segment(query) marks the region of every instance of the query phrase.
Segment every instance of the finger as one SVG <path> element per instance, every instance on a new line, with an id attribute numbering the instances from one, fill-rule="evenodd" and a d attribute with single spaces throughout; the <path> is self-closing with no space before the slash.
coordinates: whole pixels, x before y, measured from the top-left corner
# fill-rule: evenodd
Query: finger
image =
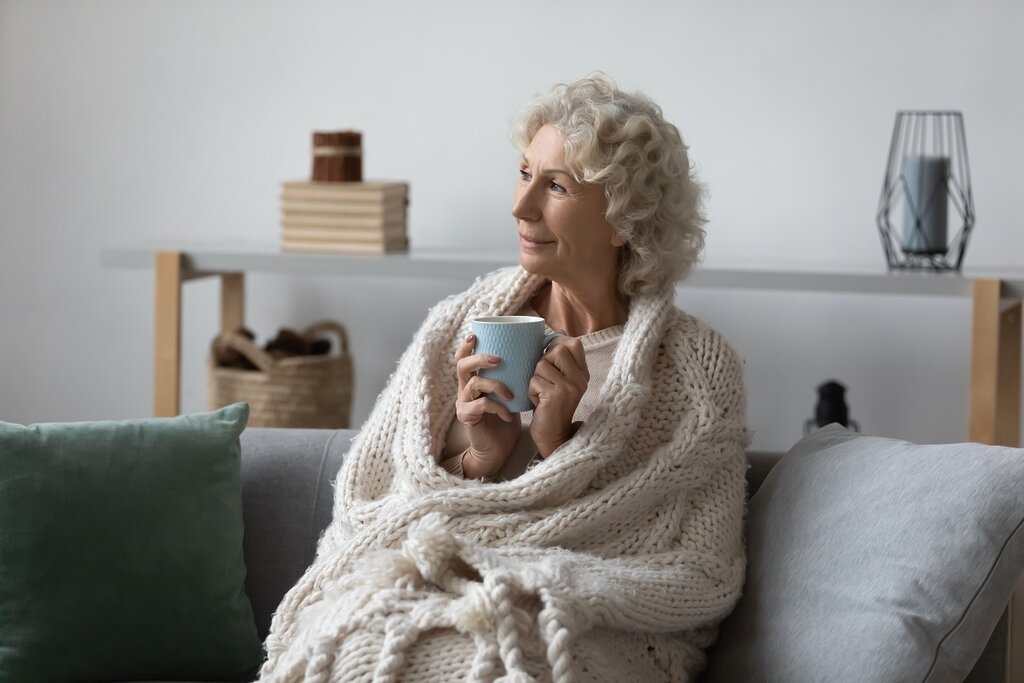
<path id="1" fill-rule="evenodd" d="M 470 334 L 457 349 L 455 355 L 455 360 L 460 360 L 467 357 L 472 354 L 476 344 L 476 338 L 474 334 Z"/>
<path id="2" fill-rule="evenodd" d="M 514 394 L 506 385 L 499 381 L 491 378 L 487 378 L 476 375 L 471 377 L 464 387 L 459 393 L 463 401 L 472 401 L 484 394 L 491 393 L 491 394 L 500 395 L 509 400 L 514 399 Z"/>
<path id="3" fill-rule="evenodd" d="M 457 361 L 456 367 L 460 387 L 464 387 L 477 370 L 487 368 L 494 368 L 500 365 L 500 359 L 495 356 L 487 354 L 478 354 L 465 357 Z"/>
<path id="4" fill-rule="evenodd" d="M 572 369 L 576 369 L 589 378 L 589 371 L 586 361 L 586 356 L 581 343 L 577 338 L 567 337 L 569 338 L 559 338 L 557 346 L 553 343 L 543 357 L 549 360 L 565 374 L 569 375 Z"/>
<path id="5" fill-rule="evenodd" d="M 569 351 L 572 359 L 576 367 L 581 370 L 589 376 L 588 366 L 586 360 L 586 355 L 582 343 L 578 338 L 569 338 L 562 346 L 564 355 L 565 348 Z"/>
<path id="6" fill-rule="evenodd" d="M 554 338 L 553 341 L 545 348 L 549 349 L 553 349 L 560 345 L 572 350 L 578 350 L 582 356 L 583 352 L 583 345 L 579 338 L 565 335 Z"/>
<path id="7" fill-rule="evenodd" d="M 542 357 L 535 368 L 534 374 L 556 384 L 569 384 L 584 393 L 589 383 L 589 372 L 580 369 L 571 361 L 562 360 L 565 369 L 555 364 L 557 359 L 551 360 Z"/>
<path id="8" fill-rule="evenodd" d="M 531 378 L 528 391 L 530 399 L 534 406 L 539 406 L 542 393 L 547 394 L 551 392 L 555 386 L 553 382 L 536 374 Z"/>
<path id="9" fill-rule="evenodd" d="M 512 422 L 513 418 L 511 413 L 508 408 L 501 404 L 485 397 L 481 397 L 477 399 L 463 404 L 458 412 L 458 416 L 460 421 L 466 424 L 475 425 L 487 414 L 495 414 L 501 419 L 506 422 Z"/>
<path id="10" fill-rule="evenodd" d="M 535 374 L 539 369 L 547 367 L 554 370 L 558 375 L 545 375 L 550 379 L 555 380 L 560 376 L 565 379 L 561 381 L 568 381 L 577 385 L 585 385 L 589 382 L 590 376 L 589 369 L 585 366 L 581 368 L 572 357 L 563 354 L 554 356 L 542 358 L 535 369 Z"/>
<path id="11" fill-rule="evenodd" d="M 572 371 L 569 376 L 562 373 L 550 362 L 542 360 L 537 369 L 534 376 L 547 383 L 546 393 L 555 394 L 565 394 L 570 396 L 574 395 L 579 399 L 586 391 L 589 381 L 578 371 Z"/>

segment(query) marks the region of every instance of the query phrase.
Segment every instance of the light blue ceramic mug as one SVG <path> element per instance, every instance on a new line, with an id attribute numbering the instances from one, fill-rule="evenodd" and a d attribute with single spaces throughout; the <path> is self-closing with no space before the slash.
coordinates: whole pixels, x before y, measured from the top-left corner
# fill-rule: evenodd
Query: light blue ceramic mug
<path id="1" fill-rule="evenodd" d="M 496 368 L 487 368 L 477 371 L 480 376 L 494 379 L 506 385 L 515 395 L 511 401 L 497 394 L 487 394 L 488 398 L 503 404 L 512 412 L 517 413 L 532 410 L 534 406 L 529 396 L 529 384 L 537 365 L 550 342 L 562 334 L 556 333 L 545 334 L 545 322 L 543 318 L 532 316 L 495 316 L 472 319 L 472 329 L 477 338 L 475 353 L 495 355 L 502 360 Z"/>

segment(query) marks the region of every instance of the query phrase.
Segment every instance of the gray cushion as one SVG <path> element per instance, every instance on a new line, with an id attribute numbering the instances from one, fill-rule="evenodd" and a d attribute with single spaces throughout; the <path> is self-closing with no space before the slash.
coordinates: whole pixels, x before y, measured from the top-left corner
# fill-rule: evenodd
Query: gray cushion
<path id="1" fill-rule="evenodd" d="M 322 531 L 330 521 L 333 502 L 333 482 L 355 431 L 349 430 L 248 429 L 241 434 L 244 537 L 244 549 L 247 572 L 245 587 L 252 605 L 258 634 L 264 640 L 268 632 L 272 614 L 289 588 L 294 585 L 314 558 L 316 544 Z"/>
<path id="2" fill-rule="evenodd" d="M 803 439 L 773 468 L 749 503 L 747 527 L 748 569 L 744 593 L 734 613 L 723 623 L 703 680 L 710 683 L 831 681 L 914 682 L 961 681 L 969 673 L 1001 616 L 1024 563 L 1024 497 L 1024 450 L 968 444 L 922 445 L 854 434 L 833 424 Z"/>

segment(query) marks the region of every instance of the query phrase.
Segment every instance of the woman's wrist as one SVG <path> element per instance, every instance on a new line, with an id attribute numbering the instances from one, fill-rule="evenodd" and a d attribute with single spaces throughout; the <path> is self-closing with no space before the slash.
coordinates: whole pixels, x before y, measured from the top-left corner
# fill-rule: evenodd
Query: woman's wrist
<path id="1" fill-rule="evenodd" d="M 539 455 L 544 459 L 548 457 L 564 443 L 570 439 L 567 436 L 559 440 L 540 442 L 535 444 Z"/>
<path id="2" fill-rule="evenodd" d="M 565 443 L 571 440 L 583 423 L 582 421 L 577 421 L 572 423 L 564 434 L 557 438 L 549 441 L 535 442 L 539 454 L 542 458 L 546 458 Z"/>
<path id="3" fill-rule="evenodd" d="M 462 469 L 464 478 L 471 479 L 490 479 L 497 475 L 502 466 L 482 459 L 469 446 L 462 454 Z"/>

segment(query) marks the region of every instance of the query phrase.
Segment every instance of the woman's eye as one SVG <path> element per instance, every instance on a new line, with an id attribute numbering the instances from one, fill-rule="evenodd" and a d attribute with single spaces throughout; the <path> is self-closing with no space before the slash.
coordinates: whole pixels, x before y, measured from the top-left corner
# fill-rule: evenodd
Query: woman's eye
<path id="1" fill-rule="evenodd" d="M 526 181 L 530 180 L 531 176 L 530 175 L 527 171 L 521 169 L 519 172 L 520 174 L 521 179 Z"/>
<path id="2" fill-rule="evenodd" d="M 567 191 L 564 187 L 553 181 L 552 180 L 550 187 L 555 191 L 560 193 L 564 193 Z"/>

